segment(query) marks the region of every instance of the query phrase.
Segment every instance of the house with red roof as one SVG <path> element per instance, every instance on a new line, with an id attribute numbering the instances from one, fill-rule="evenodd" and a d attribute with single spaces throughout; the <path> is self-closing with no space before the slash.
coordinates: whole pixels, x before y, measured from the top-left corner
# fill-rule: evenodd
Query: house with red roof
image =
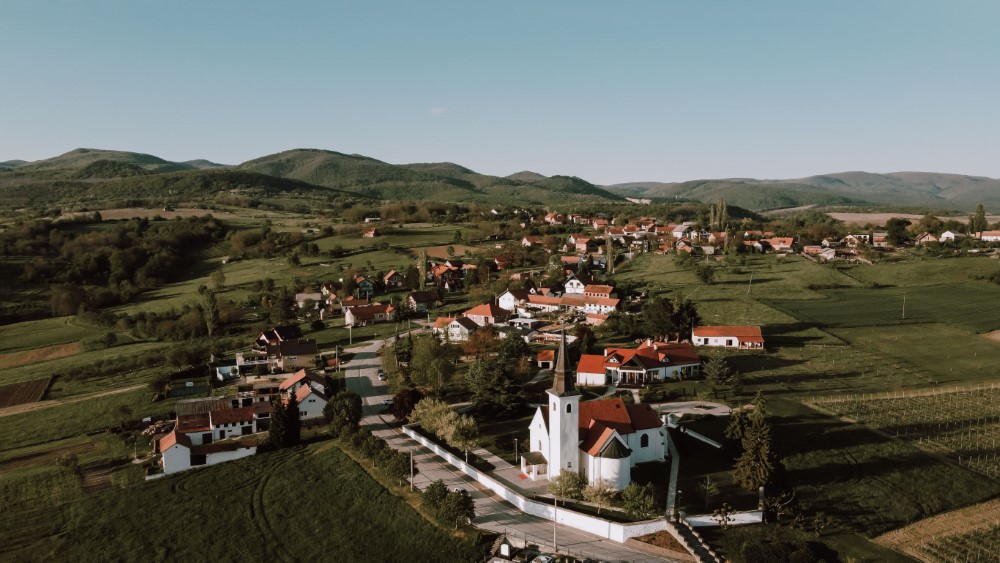
<path id="1" fill-rule="evenodd" d="M 349 308 L 345 313 L 345 326 L 367 326 L 365 325 L 385 322 L 391 322 L 395 317 L 395 308 L 389 304 L 381 303 Z"/>
<path id="2" fill-rule="evenodd" d="M 764 349 L 764 339 L 759 326 L 703 326 L 694 328 L 692 335 L 693 344 L 697 346 L 710 346 L 749 349 Z"/>
<path id="3" fill-rule="evenodd" d="M 161 454 L 161 464 L 164 474 L 170 474 L 201 466 L 210 465 L 247 457 L 256 453 L 257 439 L 252 435 L 265 428 L 270 415 L 270 403 L 257 401 L 248 397 L 230 398 L 215 397 L 177 402 L 177 416 L 173 431 L 157 440 L 157 448 Z"/>
<path id="4" fill-rule="evenodd" d="M 619 398 L 603 399 L 581 402 L 581 394 L 575 387 L 574 376 L 567 368 L 564 337 L 556 354 L 555 376 L 552 387 L 546 391 L 548 397 L 547 404 L 538 407 L 529 426 L 529 451 L 520 458 L 522 472 L 533 479 L 558 477 L 563 471 L 581 473 L 590 484 L 604 479 L 617 491 L 623 490 L 631 481 L 631 468 L 640 463 L 662 461 L 666 458 L 668 437 L 664 424 L 656 412 L 647 404 L 627 405 Z"/>
<path id="5" fill-rule="evenodd" d="M 700 373 L 702 363 L 700 357 L 689 343 L 664 343 L 648 339 L 636 348 L 606 348 L 603 354 L 582 354 L 577 369 L 577 381 L 584 385 L 608 385 L 633 386 L 691 376 Z"/>
<path id="6" fill-rule="evenodd" d="M 478 325 L 483 326 L 506 323 L 510 315 L 510 312 L 493 303 L 487 303 L 479 305 L 468 310 L 464 313 L 464 317 L 470 319 Z"/>

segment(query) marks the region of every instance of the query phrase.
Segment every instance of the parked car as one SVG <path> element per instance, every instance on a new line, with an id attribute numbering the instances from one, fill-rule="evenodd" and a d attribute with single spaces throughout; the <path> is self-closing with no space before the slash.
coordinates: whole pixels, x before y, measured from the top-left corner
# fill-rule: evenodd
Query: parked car
<path id="1" fill-rule="evenodd" d="M 389 397 L 390 398 L 383 399 L 382 402 L 383 405 L 391 406 L 393 403 L 393 398 Z"/>
<path id="2" fill-rule="evenodd" d="M 381 381 L 386 381 L 386 377 L 382 368 L 379 368 L 377 374 L 378 379 Z"/>

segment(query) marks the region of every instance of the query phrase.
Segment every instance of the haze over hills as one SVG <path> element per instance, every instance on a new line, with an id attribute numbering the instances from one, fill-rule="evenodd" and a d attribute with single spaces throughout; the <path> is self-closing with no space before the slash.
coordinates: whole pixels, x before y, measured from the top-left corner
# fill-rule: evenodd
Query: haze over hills
<path id="1" fill-rule="evenodd" d="M 989 208 L 1000 209 L 1000 180 L 988 178 L 953 174 L 917 172 L 902 172 L 883 174 L 860 172 L 845 172 L 813 176 L 799 179 L 763 180 L 746 178 L 701 180 L 677 183 L 637 182 L 602 186 L 611 192 L 630 197 L 669 199 L 677 198 L 713 201 L 721 197 L 730 203 L 751 209 L 760 210 L 807 205 L 873 205 L 918 206 L 970 211 L 979 203 Z"/>

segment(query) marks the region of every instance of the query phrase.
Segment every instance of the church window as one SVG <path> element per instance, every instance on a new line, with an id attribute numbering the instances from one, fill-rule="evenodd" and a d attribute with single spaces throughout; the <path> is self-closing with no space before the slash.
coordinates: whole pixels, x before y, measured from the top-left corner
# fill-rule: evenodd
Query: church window
<path id="1" fill-rule="evenodd" d="M 567 404 L 566 407 L 566 411 L 567 413 L 571 413 L 572 411 L 572 404 Z"/>
<path id="2" fill-rule="evenodd" d="M 643 434 L 640 439 L 640 447 L 644 447 L 642 448 L 648 447 L 649 443 L 649 437 L 647 434 Z"/>

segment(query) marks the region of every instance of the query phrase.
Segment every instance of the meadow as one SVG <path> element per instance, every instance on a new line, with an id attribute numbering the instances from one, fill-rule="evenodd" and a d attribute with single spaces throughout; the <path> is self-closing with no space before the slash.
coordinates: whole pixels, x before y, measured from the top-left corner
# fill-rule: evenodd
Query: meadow
<path id="1" fill-rule="evenodd" d="M 136 477 L 139 467 L 125 464 L 116 471 L 117 486 L 99 493 L 83 494 L 77 478 L 55 467 L 0 478 L 6 503 L 0 519 L 0 558 L 10 560 L 49 560 L 53 558 L 87 561 L 125 560 L 267 560 L 288 561 L 315 560 L 368 561 L 468 561 L 477 559 L 475 541 L 434 526 L 371 477 L 329 441 L 257 456 L 144 483 Z"/>

